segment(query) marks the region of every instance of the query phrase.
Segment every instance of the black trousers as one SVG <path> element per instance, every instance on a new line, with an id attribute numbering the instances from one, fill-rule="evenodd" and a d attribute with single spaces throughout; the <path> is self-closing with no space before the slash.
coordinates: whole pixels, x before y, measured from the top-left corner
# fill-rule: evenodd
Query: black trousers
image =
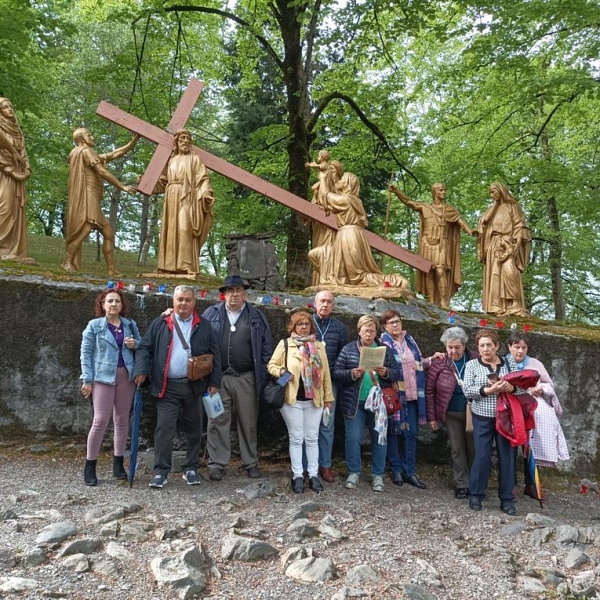
<path id="1" fill-rule="evenodd" d="M 201 398 L 193 393 L 192 385 L 188 382 L 175 382 L 169 379 L 164 398 L 155 398 L 157 410 L 157 423 L 154 435 L 154 450 L 155 454 L 154 475 L 161 475 L 166 476 L 171 471 L 172 463 L 172 444 L 180 413 L 183 413 L 183 429 L 186 436 L 186 460 L 182 470 L 197 469 L 201 445 L 202 423 Z"/>

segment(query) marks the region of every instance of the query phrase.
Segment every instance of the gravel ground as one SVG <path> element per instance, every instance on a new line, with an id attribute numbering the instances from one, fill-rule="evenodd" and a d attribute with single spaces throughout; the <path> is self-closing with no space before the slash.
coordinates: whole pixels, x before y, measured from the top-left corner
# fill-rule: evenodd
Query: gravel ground
<path id="1" fill-rule="evenodd" d="M 590 561 L 577 568 L 568 568 L 567 555 L 575 544 L 559 543 L 555 537 L 541 544 L 533 513 L 544 515 L 562 524 L 589 530 L 599 529 L 600 500 L 597 494 L 580 495 L 577 484 L 558 474 L 548 478 L 544 509 L 529 498 L 518 497 L 516 517 L 501 514 L 495 488 L 490 489 L 482 512 L 469 511 L 467 502 L 453 499 L 449 468 L 422 468 L 420 475 L 428 484 L 427 490 L 393 486 L 388 478 L 384 493 L 373 493 L 368 476 L 363 476 L 357 490 L 344 490 L 342 475 L 319 496 L 308 490 L 302 496 L 290 493 L 287 462 L 261 464 L 265 478 L 276 486 L 273 496 L 249 501 L 243 492 L 252 482 L 231 465 L 222 482 L 209 482 L 203 465 L 201 486 L 187 486 L 179 474 L 172 474 L 164 490 L 149 489 L 149 472 L 140 472 L 133 488 L 111 478 L 109 453 L 99 457 L 99 487 L 88 488 L 82 483 L 83 446 L 66 444 L 40 454 L 7 442 L 0 450 L 0 515 L 11 509 L 18 518 L 0 519 L 1 583 L 14 576 L 36 580 L 35 590 L 0 593 L 0 598 L 107 598 L 120 600 L 178 598 L 176 593 L 166 588 L 159 588 L 149 565 L 153 557 L 177 555 L 178 541 L 159 539 L 155 532 L 174 527 L 173 538 L 194 541 L 204 549 L 212 563 L 205 591 L 197 597 L 217 599 L 326 599 L 350 597 L 463 600 L 469 598 L 514 600 L 534 596 L 545 598 L 575 597 L 555 589 L 559 581 L 572 581 L 580 572 L 591 571 L 594 578 L 600 558 L 598 543 L 578 544 Z M 34 546 L 39 531 L 51 522 L 72 520 L 80 531 L 73 539 L 100 537 L 100 526 L 86 522 L 85 515 L 98 506 L 106 513 L 123 503 L 135 503 L 141 508 L 131 517 L 149 519 L 155 529 L 147 542 L 116 541 L 134 555 L 130 560 L 115 561 L 119 573 L 115 578 L 91 570 L 80 574 L 64 566 L 58 552 L 68 541 L 46 546 L 48 560 L 39 566 L 26 568 L 21 557 Z M 247 522 L 246 529 L 282 552 L 295 545 L 311 549 L 314 556 L 333 559 L 337 573 L 336 579 L 323 582 L 301 582 L 286 576 L 278 557 L 252 562 L 232 562 L 222 559 L 221 547 L 232 523 L 239 515 Z M 291 522 L 290 511 L 311 500 L 318 504 L 310 518 L 317 528 L 323 519 L 348 536 L 337 542 L 324 535 L 297 541 L 286 530 Z M 367 563 L 379 573 L 381 579 L 348 588 L 345 578 L 350 568 Z M 527 592 L 526 576 L 536 578 L 547 591 Z M 551 572 L 558 577 L 542 576 Z"/>

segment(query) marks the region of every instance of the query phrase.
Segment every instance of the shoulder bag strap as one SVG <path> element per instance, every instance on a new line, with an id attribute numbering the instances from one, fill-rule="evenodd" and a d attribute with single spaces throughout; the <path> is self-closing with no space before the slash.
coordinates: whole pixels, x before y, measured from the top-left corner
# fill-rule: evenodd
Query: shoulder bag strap
<path id="1" fill-rule="evenodd" d="M 189 346 L 184 337 L 181 330 L 176 318 L 173 314 L 171 317 L 173 325 L 181 341 L 182 345 L 185 350 L 189 350 Z"/>

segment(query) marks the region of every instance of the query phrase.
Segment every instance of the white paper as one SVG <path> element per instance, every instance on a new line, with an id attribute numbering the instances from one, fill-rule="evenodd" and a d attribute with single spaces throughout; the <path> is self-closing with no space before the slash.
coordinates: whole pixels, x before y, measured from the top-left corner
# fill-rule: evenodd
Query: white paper
<path id="1" fill-rule="evenodd" d="M 359 364 L 359 368 L 368 371 L 372 371 L 376 368 L 384 365 L 386 350 L 386 346 L 381 346 L 377 347 L 362 347 Z"/>

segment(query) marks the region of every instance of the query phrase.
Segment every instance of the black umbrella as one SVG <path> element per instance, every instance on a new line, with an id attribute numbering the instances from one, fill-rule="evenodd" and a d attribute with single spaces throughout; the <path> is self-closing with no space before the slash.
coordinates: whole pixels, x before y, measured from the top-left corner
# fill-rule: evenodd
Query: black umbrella
<path id="1" fill-rule="evenodd" d="M 137 460 L 140 428 L 141 414 L 143 405 L 142 390 L 138 385 L 135 392 L 133 407 L 133 414 L 131 424 L 131 443 L 130 450 L 129 473 L 128 479 L 130 488 L 133 486 L 137 465 Z"/>

